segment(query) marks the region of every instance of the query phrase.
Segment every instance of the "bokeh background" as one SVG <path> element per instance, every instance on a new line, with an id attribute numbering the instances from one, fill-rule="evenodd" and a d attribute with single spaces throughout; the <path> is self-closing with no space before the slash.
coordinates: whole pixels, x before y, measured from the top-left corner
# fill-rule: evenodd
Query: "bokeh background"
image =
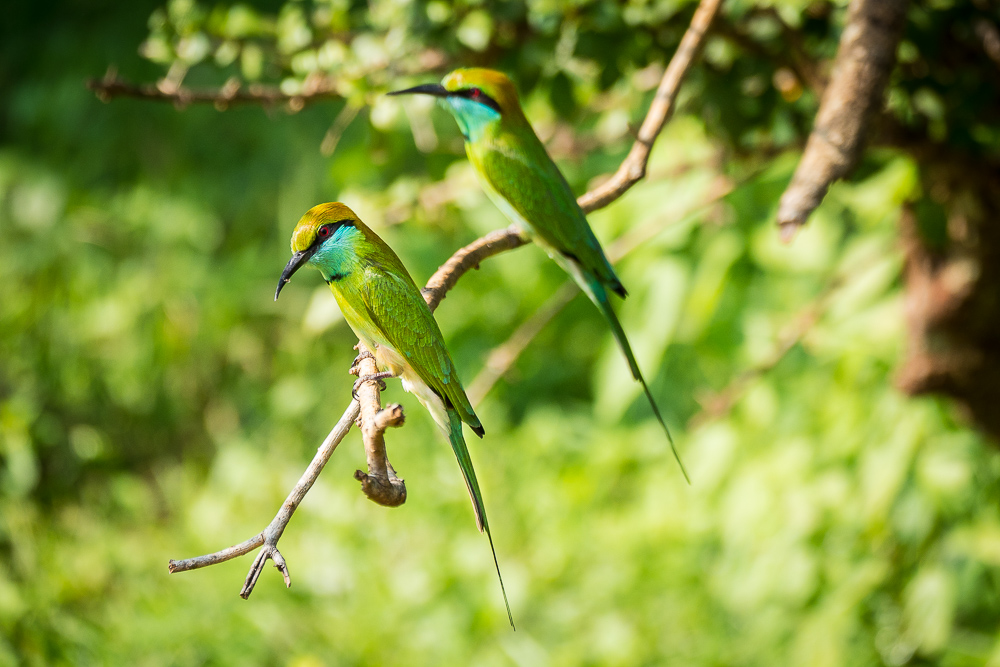
<path id="1" fill-rule="evenodd" d="M 295 221 L 316 202 L 344 200 L 397 250 L 419 284 L 460 245 L 507 223 L 478 188 L 451 117 L 427 102 L 383 97 L 385 90 L 431 81 L 457 64 L 486 64 L 509 71 L 521 88 L 528 115 L 578 193 L 619 164 L 695 5 L 684 1 L 617 2 L 257 1 L 237 5 L 153 0 L 16 0 L 0 10 L 0 659 L 2 665 L 763 665 L 1000 664 L 1000 461 L 995 448 L 948 399 L 905 397 L 892 383 L 906 344 L 898 219 L 903 205 L 929 206 L 918 159 L 893 147 L 873 147 L 850 180 L 837 185 L 792 245 L 781 245 L 772 220 L 817 108 L 816 92 L 775 61 L 794 49 L 782 25 L 799 34 L 805 55 L 829 60 L 836 48 L 845 2 L 731 2 L 723 14 L 736 33 L 711 37 L 652 156 L 649 178 L 591 220 L 631 294 L 618 310 L 692 475 L 687 487 L 598 312 L 579 295 L 536 335 L 509 371 L 477 404 L 488 437 L 470 440 L 518 630 L 509 629 L 486 540 L 477 532 L 458 468 L 426 413 L 393 382 L 384 396 L 408 409 L 407 426 L 388 435 L 389 454 L 410 490 L 406 505 L 389 511 L 366 500 L 350 475 L 365 462 L 357 431 L 347 436 L 279 543 L 293 574 L 290 591 L 268 567 L 249 602 L 237 597 L 250 558 L 170 576 L 166 560 L 210 552 L 248 538 L 265 527 L 350 398 L 353 337 L 317 274 L 301 272 L 276 304 L 272 297 Z M 436 313 L 467 386 L 491 354 L 568 280 L 539 249 L 529 246 L 489 260 L 462 280 Z M 334 79 L 339 95 L 290 114 L 284 105 L 215 108 L 126 99 L 98 100 L 83 84 L 111 66 L 131 81 L 220 86 L 230 75 L 302 92 L 316 75 Z M 968 76 L 939 87 L 894 77 L 890 108 L 910 127 L 977 152 L 997 151 L 1000 128 L 967 121 L 993 93 Z M 905 64 L 937 56 L 935 31 L 973 20 L 966 3 L 941 1 L 914 4 L 900 56 Z"/>

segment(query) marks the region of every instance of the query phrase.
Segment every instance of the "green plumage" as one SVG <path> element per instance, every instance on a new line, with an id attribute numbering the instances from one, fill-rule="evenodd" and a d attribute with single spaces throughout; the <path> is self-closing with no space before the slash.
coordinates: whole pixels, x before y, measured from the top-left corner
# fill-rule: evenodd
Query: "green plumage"
<path id="1" fill-rule="evenodd" d="M 392 249 L 343 204 L 333 203 L 315 206 L 300 220 L 292 237 L 293 256 L 279 282 L 278 292 L 299 267 L 307 263 L 317 268 L 329 285 L 348 324 L 374 356 L 378 368 L 400 378 L 405 390 L 414 394 L 430 413 L 452 448 L 461 470 L 473 505 L 478 528 L 487 534 L 499 578 L 500 573 L 480 487 L 463 434 L 462 421 L 482 438 L 484 430 L 465 392 L 433 315 L 407 270 Z M 499 580 L 512 627 L 513 621 L 501 578 Z"/>
<path id="2" fill-rule="evenodd" d="M 466 152 L 490 198 L 506 216 L 526 233 L 566 270 L 605 316 L 635 378 L 641 385 L 655 415 L 664 430 L 685 479 L 689 479 L 667 426 L 639 368 L 626 335 L 608 299 L 608 290 L 624 297 L 628 294 L 614 271 L 567 183 L 524 116 L 513 83 L 502 73 L 486 69 L 458 69 L 445 77 L 440 85 L 426 85 L 397 92 L 430 94 L 439 98 L 456 120 L 465 138 Z"/>
<path id="3" fill-rule="evenodd" d="M 466 143 L 467 154 L 483 181 L 491 198 L 511 217 L 508 205 L 518 215 L 513 219 L 544 248 L 576 263 L 588 273 L 594 275 L 602 285 L 624 297 L 626 292 L 605 255 L 564 177 L 546 153 L 543 146 L 527 123 L 512 122 L 505 124 L 501 121 L 485 131 L 479 141 Z"/>
<path id="4" fill-rule="evenodd" d="M 358 269 L 339 280 L 330 282 L 330 286 L 345 316 L 351 312 L 348 322 L 373 350 L 380 346 L 394 349 L 429 388 L 455 410 L 461 419 L 481 437 L 484 431 L 459 379 L 437 323 L 414 281 L 393 251 L 366 227 L 366 240 L 373 246 L 381 246 L 376 252 L 367 254 L 367 261 L 359 262 Z"/>

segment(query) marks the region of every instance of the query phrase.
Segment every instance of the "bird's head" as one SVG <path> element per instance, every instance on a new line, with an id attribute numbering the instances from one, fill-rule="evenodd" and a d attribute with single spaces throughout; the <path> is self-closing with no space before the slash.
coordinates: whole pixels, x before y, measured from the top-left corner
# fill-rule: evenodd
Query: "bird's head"
<path id="1" fill-rule="evenodd" d="M 499 71 L 481 68 L 461 68 L 445 76 L 440 84 L 426 84 L 390 93 L 390 95 L 423 94 L 437 97 L 456 119 L 464 136 L 471 141 L 475 141 L 485 128 L 507 119 L 516 123 L 524 119 L 516 89 L 508 77 Z"/>
<path id="2" fill-rule="evenodd" d="M 338 201 L 314 206 L 299 220 L 292 235 L 291 242 L 292 257 L 282 272 L 275 294 L 275 301 L 286 282 L 290 281 L 292 275 L 305 264 L 317 264 L 327 280 L 331 278 L 327 274 L 326 265 L 332 263 L 336 254 L 343 254 L 344 247 L 350 245 L 354 238 L 364 235 L 366 229 L 357 216 L 350 208 Z"/>

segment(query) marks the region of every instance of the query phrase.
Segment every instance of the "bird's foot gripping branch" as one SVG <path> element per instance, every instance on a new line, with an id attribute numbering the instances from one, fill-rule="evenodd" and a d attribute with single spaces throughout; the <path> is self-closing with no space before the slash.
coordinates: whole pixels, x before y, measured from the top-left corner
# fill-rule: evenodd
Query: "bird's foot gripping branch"
<path id="1" fill-rule="evenodd" d="M 362 433 L 366 455 L 368 472 L 356 471 L 353 477 L 361 483 L 361 489 L 370 500 L 384 506 L 396 507 L 406 502 L 406 488 L 403 480 L 398 477 L 387 457 L 384 433 L 387 428 L 402 426 L 405 420 L 403 408 L 398 403 L 381 408 L 380 393 L 384 386 L 377 371 L 375 357 L 359 342 L 359 359 L 350 371 L 359 376 L 356 392 L 361 406 L 357 424 Z"/>

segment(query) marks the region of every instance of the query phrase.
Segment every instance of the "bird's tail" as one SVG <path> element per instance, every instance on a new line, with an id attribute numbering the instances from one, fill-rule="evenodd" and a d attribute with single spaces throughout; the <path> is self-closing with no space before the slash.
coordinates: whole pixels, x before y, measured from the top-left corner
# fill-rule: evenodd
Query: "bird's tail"
<path id="1" fill-rule="evenodd" d="M 672 435 L 664 420 L 647 384 L 640 370 L 626 335 L 617 316 L 610 303 L 606 289 L 594 277 L 586 277 L 583 287 L 589 298 L 594 302 L 604 315 L 610 325 L 615 338 L 627 361 L 633 377 L 641 384 L 647 399 L 656 417 L 666 434 L 673 454 L 686 481 L 690 484 L 690 478 L 676 448 Z"/>
<path id="2" fill-rule="evenodd" d="M 487 519 L 481 492 L 462 430 L 462 422 L 457 411 L 452 408 L 447 409 L 450 428 L 448 436 L 454 452 L 463 474 L 474 509 L 479 530 L 486 533 L 488 537 L 510 624 L 514 629 L 514 623 L 503 583 L 495 550 Z"/>

